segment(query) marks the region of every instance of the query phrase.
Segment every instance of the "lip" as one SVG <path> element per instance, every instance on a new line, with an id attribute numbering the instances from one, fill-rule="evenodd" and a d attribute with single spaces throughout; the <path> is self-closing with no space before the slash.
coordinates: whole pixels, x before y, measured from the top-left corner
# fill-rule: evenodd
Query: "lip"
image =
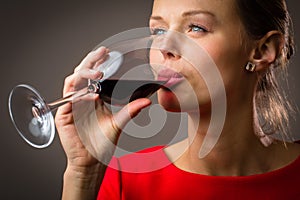
<path id="1" fill-rule="evenodd" d="M 181 74 L 174 71 L 169 68 L 165 68 L 165 69 L 160 70 L 158 74 L 158 80 L 162 80 L 163 81 L 167 79 L 168 80 L 164 85 L 164 87 L 169 88 L 174 86 L 178 84 L 184 80 L 184 78 Z"/>

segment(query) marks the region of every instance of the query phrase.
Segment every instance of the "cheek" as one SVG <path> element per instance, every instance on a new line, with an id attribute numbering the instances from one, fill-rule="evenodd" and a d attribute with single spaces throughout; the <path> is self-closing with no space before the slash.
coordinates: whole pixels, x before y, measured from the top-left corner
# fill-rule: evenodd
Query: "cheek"
<path id="1" fill-rule="evenodd" d="M 204 46 L 204 47 L 211 58 L 214 62 L 222 77 L 225 87 L 228 85 L 232 84 L 236 84 L 236 81 L 245 76 L 243 65 L 247 62 L 247 56 L 242 46 L 241 42 L 237 39 L 236 40 L 236 41 L 229 40 L 222 36 L 218 37 L 220 38 L 215 38 L 214 42 L 208 45 Z"/>
<path id="2" fill-rule="evenodd" d="M 178 70 L 184 75 L 185 81 L 173 88 L 172 91 L 160 90 L 158 92 L 158 100 L 161 106 L 167 110 L 172 112 L 189 111 L 194 110 L 199 108 L 199 106 L 206 105 L 210 102 L 210 95 L 205 81 L 202 77 L 200 73 L 201 69 L 197 69 L 197 66 L 192 64 L 182 57 L 179 61 L 174 61 L 172 66 L 183 70 Z M 150 64 L 162 64 L 164 60 L 163 56 L 159 50 L 152 50 L 149 52 Z M 203 57 L 208 58 L 205 56 L 200 56 Z"/>

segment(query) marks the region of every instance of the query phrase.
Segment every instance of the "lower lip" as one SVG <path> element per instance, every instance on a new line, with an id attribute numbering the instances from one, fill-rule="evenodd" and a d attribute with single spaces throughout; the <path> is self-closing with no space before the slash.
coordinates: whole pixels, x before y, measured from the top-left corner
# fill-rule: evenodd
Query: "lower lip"
<path id="1" fill-rule="evenodd" d="M 182 77 L 173 77 L 169 79 L 164 85 L 164 87 L 169 88 L 173 87 L 183 81 L 185 79 Z"/>

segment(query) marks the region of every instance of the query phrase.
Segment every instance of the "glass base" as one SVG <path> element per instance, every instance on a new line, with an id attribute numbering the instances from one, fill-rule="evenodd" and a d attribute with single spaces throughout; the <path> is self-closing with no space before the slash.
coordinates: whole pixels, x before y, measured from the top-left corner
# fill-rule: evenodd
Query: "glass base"
<path id="1" fill-rule="evenodd" d="M 15 127 L 20 135 L 27 143 L 36 148 L 44 148 L 50 145 L 54 139 L 55 131 L 54 119 L 50 109 L 44 100 L 39 94 L 33 87 L 26 85 L 22 84 L 15 87 L 11 92 L 9 98 L 9 108 L 10 116 Z"/>

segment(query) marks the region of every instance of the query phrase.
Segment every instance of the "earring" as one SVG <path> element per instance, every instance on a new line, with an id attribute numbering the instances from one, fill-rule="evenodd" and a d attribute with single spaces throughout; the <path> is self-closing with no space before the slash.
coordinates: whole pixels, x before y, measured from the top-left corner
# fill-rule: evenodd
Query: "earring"
<path id="1" fill-rule="evenodd" d="M 248 62 L 245 68 L 246 68 L 246 70 L 250 72 L 254 72 L 256 68 L 256 65 L 254 63 L 250 62 Z"/>

